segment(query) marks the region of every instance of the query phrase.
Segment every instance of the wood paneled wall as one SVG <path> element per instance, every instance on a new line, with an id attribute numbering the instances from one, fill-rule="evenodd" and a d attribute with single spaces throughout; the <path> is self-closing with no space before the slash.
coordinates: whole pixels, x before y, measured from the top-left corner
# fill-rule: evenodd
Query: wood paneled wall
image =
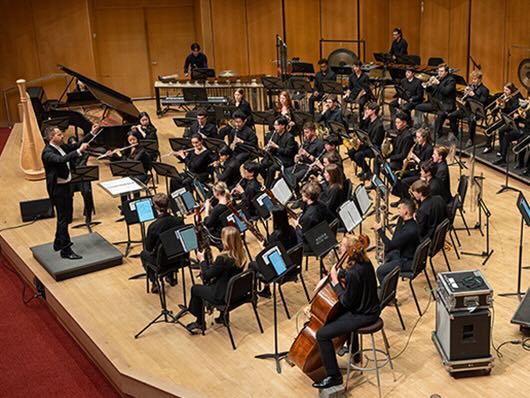
<path id="1" fill-rule="evenodd" d="M 57 71 L 56 64 L 63 63 L 131 96 L 151 95 L 153 82 L 159 74 L 182 73 L 183 62 L 192 41 L 199 41 L 208 57 L 210 65 L 218 71 L 231 69 L 240 74 L 276 74 L 275 36 L 279 34 L 287 41 L 290 57 L 300 57 L 303 61 L 316 63 L 320 55 L 319 38 L 338 41 L 323 44 L 323 55 L 327 56 L 334 48 L 347 47 L 358 53 L 358 47 L 338 40 L 364 40 L 366 44 L 366 62 L 373 60 L 373 52 L 388 51 L 392 27 L 400 26 L 409 44 L 409 53 L 420 55 L 424 63 L 430 57 L 441 57 L 465 76 L 470 67 L 469 54 L 482 66 L 486 83 L 494 90 L 499 90 L 507 79 L 520 85 L 517 75 L 517 66 L 521 60 L 530 57 L 530 26 L 526 20 L 530 7 L 529 0 L 211 0 L 22 0 L 16 1 L 0 0 L 0 12 L 4 17 L 0 29 L 3 38 L 0 42 L 0 90 L 13 86 L 16 79 L 22 77 L 31 80 Z M 56 80 L 44 84 L 49 97 L 57 97 L 65 80 Z M 12 119 L 16 119 L 17 96 L 15 91 L 9 98 Z M 0 98 L 0 122 L 6 120 L 3 98 Z"/>

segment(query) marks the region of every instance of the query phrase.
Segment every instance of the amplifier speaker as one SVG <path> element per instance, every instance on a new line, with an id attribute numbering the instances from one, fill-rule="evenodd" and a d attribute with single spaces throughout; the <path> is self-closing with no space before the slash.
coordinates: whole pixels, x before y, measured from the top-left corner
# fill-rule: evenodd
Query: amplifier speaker
<path id="1" fill-rule="evenodd" d="M 20 202 L 20 208 L 22 220 L 23 222 L 32 221 L 36 219 L 40 219 L 51 218 L 55 217 L 54 209 L 50 199 L 46 198 L 47 199 L 42 199 L 27 201 Z"/>

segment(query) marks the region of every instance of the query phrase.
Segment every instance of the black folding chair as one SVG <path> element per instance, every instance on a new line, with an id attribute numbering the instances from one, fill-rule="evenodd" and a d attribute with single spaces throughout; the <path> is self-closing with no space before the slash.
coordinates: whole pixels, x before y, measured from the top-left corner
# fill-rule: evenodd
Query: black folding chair
<path id="1" fill-rule="evenodd" d="M 410 288 L 420 317 L 422 314 L 413 285 L 413 281 L 419 274 L 423 273 L 427 281 L 431 294 L 434 300 L 434 295 L 433 288 L 426 270 L 426 266 L 429 253 L 429 249 L 431 244 L 431 239 L 426 239 L 419 245 L 415 252 L 412 264 L 412 268 L 411 271 L 401 271 L 400 276 L 404 279 L 408 279 Z"/>
<path id="2" fill-rule="evenodd" d="M 431 244 L 429 251 L 429 261 L 431 268 L 434 277 L 436 277 L 436 272 L 433 263 L 433 259 L 440 251 L 442 252 L 449 272 L 452 271 L 445 251 L 445 241 L 447 233 L 450 223 L 447 218 L 436 227 Z"/>
<path id="3" fill-rule="evenodd" d="M 399 307 L 396 296 L 397 290 L 397 285 L 399 280 L 400 274 L 400 270 L 397 266 L 392 272 L 386 275 L 379 289 L 378 290 L 378 294 L 380 302 L 380 307 L 381 311 L 390 304 L 395 306 L 403 331 L 406 329 Z"/>

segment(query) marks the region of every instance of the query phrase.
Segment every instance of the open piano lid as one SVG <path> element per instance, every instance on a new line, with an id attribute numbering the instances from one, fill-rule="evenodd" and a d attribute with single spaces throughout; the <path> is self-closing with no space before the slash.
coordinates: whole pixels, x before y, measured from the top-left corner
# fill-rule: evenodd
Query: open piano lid
<path id="1" fill-rule="evenodd" d="M 139 111 L 133 103 L 131 98 L 112 89 L 87 77 L 64 66 L 59 64 L 58 67 L 67 74 L 76 78 L 87 86 L 87 89 L 100 101 L 105 105 L 119 112 L 126 121 L 130 122 L 137 122 L 139 117 Z"/>

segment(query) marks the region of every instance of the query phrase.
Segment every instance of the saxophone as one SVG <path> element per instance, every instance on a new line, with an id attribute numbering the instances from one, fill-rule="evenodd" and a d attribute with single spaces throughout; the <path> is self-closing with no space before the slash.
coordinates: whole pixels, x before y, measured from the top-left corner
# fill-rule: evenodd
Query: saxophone
<path id="1" fill-rule="evenodd" d="M 414 143 L 414 144 L 411 148 L 407 156 L 403 161 L 403 164 L 399 174 L 400 176 L 401 178 L 407 169 L 410 162 L 410 157 L 412 154 L 417 144 L 418 143 Z"/>

